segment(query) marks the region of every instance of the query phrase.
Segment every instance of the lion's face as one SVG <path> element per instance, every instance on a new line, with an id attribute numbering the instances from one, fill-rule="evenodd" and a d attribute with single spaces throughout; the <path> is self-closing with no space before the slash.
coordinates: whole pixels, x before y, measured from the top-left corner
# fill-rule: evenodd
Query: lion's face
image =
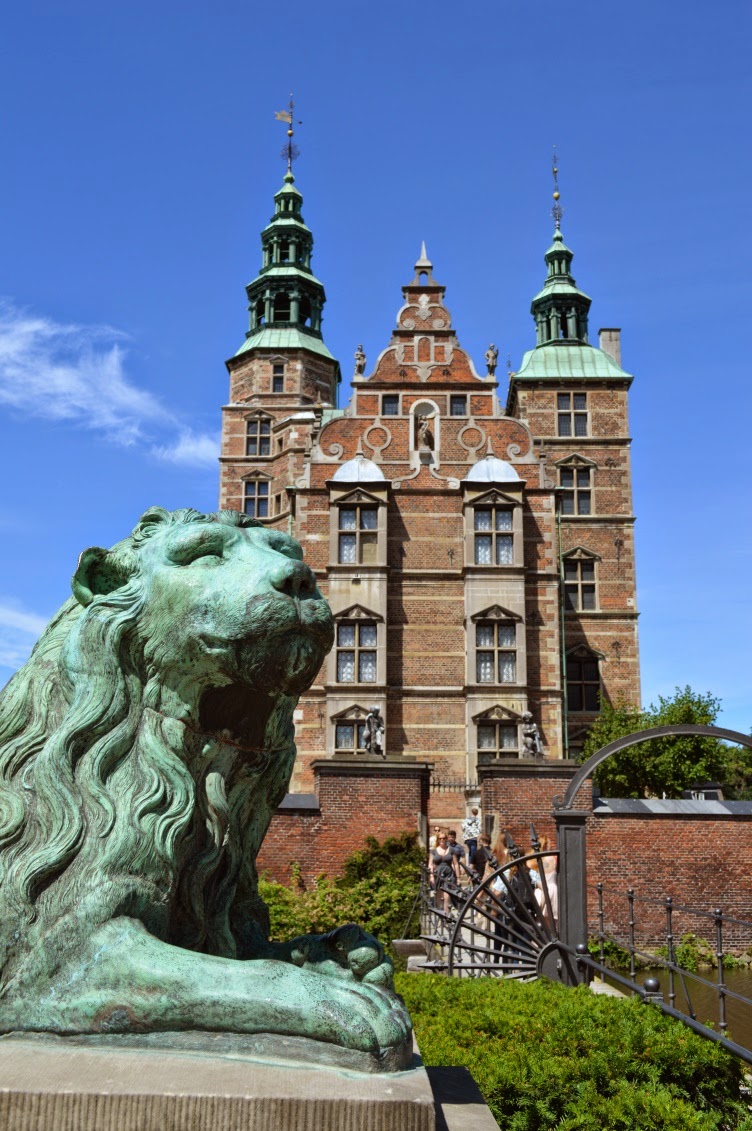
<path id="1" fill-rule="evenodd" d="M 301 545 L 281 532 L 220 522 L 208 516 L 200 521 L 159 525 L 138 545 L 137 554 L 143 603 L 138 625 L 148 677 L 165 688 L 160 707 L 170 714 L 177 705 L 197 705 L 199 728 L 252 748 L 278 748 L 291 742 L 291 700 L 309 687 L 333 641 L 333 624 L 329 607 L 318 590 L 312 571 L 303 563 Z M 100 576 L 107 565 L 98 561 Z"/>

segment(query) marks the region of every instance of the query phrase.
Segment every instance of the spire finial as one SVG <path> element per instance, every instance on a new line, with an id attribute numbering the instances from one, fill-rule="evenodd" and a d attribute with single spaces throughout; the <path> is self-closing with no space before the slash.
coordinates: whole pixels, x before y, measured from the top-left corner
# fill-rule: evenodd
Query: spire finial
<path id="1" fill-rule="evenodd" d="M 553 193 L 554 205 L 552 209 L 552 215 L 555 221 L 556 231 L 560 230 L 560 226 L 563 210 L 559 202 L 560 196 L 558 181 L 558 174 L 559 170 L 556 149 L 554 144 L 553 153 L 552 171 L 554 183 L 554 191 Z"/>
<path id="2" fill-rule="evenodd" d="M 415 265 L 416 271 L 422 269 L 431 271 L 433 266 L 427 255 L 426 245 L 425 241 L 422 240 L 420 256 Z"/>
<path id="3" fill-rule="evenodd" d="M 286 122 L 288 126 L 287 133 L 288 140 L 281 152 L 281 156 L 286 159 L 287 165 L 287 172 L 286 177 L 292 178 L 292 163 L 300 154 L 298 147 L 293 143 L 294 129 L 294 124 L 303 124 L 299 119 L 296 123 L 294 117 L 294 106 L 292 91 L 290 95 L 289 110 L 275 111 L 275 119 Z"/>

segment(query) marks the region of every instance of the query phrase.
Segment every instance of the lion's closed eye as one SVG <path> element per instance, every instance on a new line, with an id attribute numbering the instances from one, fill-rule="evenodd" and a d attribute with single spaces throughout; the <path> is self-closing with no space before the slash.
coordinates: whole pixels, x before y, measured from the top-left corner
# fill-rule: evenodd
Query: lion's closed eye
<path id="1" fill-rule="evenodd" d="M 196 561 L 205 564 L 212 560 L 216 561 L 222 559 L 226 547 L 227 541 L 222 532 L 216 529 L 188 531 L 173 541 L 169 549 L 169 558 L 178 565 L 189 565 Z"/>

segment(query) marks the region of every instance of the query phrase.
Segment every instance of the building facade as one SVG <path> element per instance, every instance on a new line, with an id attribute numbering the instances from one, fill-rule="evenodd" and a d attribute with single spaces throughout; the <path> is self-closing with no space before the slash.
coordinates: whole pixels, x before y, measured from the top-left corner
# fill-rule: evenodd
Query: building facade
<path id="1" fill-rule="evenodd" d="M 324 343 L 321 328 L 325 291 L 311 270 L 312 234 L 303 221 L 301 196 L 289 171 L 262 236 L 262 267 L 247 289 L 250 323 L 245 342 L 228 363 L 231 395 L 223 410 L 220 507 L 238 509 L 299 540 L 337 619 L 335 646 L 296 715 L 298 758 L 292 789 L 310 791 L 314 759 L 376 760 L 376 748 L 367 753 L 367 716 L 377 706 L 385 725 L 386 761 L 414 758 L 432 764 L 434 777 L 456 786 L 452 813 L 470 798 L 482 767 L 516 758 L 546 762 L 575 757 L 603 697 L 639 704 L 639 672 L 628 414 L 630 375 L 621 368 L 619 329 L 600 330 L 599 347 L 589 344 L 589 298 L 576 287 L 558 219 L 541 292 L 532 301 L 536 338 L 500 400 L 493 348 L 479 371 L 460 343 L 433 267 L 423 247 L 385 347 L 371 366 L 359 348 L 348 406 L 336 408 L 340 368 Z"/>

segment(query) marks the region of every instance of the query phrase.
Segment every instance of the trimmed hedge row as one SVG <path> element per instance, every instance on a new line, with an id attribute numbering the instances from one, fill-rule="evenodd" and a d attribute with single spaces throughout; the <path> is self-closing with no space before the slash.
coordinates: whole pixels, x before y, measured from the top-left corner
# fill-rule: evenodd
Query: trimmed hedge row
<path id="1" fill-rule="evenodd" d="M 740 1098 L 743 1063 L 653 1007 L 637 1001 L 594 995 L 584 987 L 573 989 L 542 981 L 527 984 L 491 979 L 464 980 L 424 974 L 398 974 L 397 986 L 411 1012 L 423 1059 L 427 1065 L 464 1065 L 471 1071 L 503 1131 L 604 1131 L 657 1131 L 752 1131 L 752 1118 Z"/>

